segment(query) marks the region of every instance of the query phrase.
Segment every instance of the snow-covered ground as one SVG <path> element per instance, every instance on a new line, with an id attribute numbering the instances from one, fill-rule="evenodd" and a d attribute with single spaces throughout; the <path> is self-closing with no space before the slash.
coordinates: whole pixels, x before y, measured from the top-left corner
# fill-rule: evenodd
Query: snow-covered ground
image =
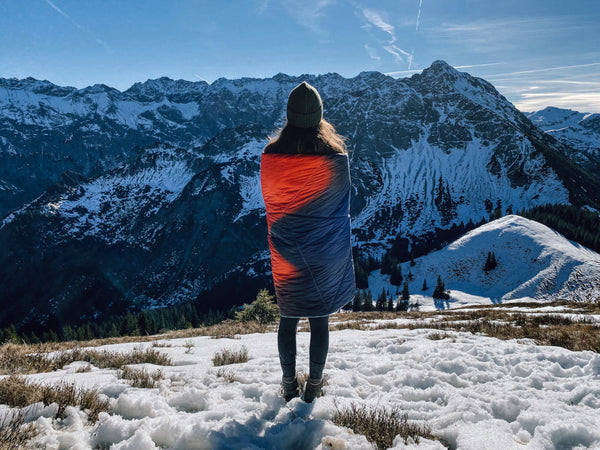
<path id="1" fill-rule="evenodd" d="M 154 370 L 160 367 L 165 377 L 156 389 L 135 388 L 117 377 L 117 370 L 93 368 L 91 372 L 77 373 L 78 362 L 51 373 L 29 375 L 29 379 L 45 383 L 72 382 L 81 387 L 94 387 L 110 398 L 111 411 L 103 414 L 95 425 L 86 424 L 85 413 L 69 407 L 67 419 L 53 419 L 57 408 L 40 404 L 29 407 L 29 416 L 40 432 L 36 442 L 46 449 L 77 449 L 98 448 L 125 449 L 324 449 L 326 442 L 343 442 L 346 449 L 372 449 L 365 437 L 333 424 L 331 419 L 336 408 L 352 404 L 402 409 L 411 421 L 428 425 L 440 441 L 421 440 L 419 445 L 409 443 L 408 447 L 443 448 L 442 442 L 454 449 L 529 449 L 600 448 L 600 355 L 592 352 L 573 352 L 559 347 L 537 346 L 530 342 L 504 341 L 467 333 L 444 332 L 446 338 L 434 340 L 428 338 L 435 330 L 380 329 L 367 331 L 349 330 L 331 332 L 329 354 L 325 372 L 328 378 L 325 395 L 309 405 L 296 398 L 286 405 L 279 395 L 280 372 L 275 333 L 242 335 L 237 339 L 202 337 L 159 341 L 171 347 L 156 348 L 172 357 L 173 367 L 141 366 Z M 223 349 L 239 350 L 243 346 L 249 350 L 249 362 L 217 368 L 211 362 L 213 355 Z M 307 371 L 309 334 L 298 333 L 298 369 Z M 106 350 L 127 352 L 142 344 L 105 345 Z M 397 437 L 394 448 L 406 448 L 401 439 Z M 223 377 L 223 372 L 235 380 L 231 383 Z"/>

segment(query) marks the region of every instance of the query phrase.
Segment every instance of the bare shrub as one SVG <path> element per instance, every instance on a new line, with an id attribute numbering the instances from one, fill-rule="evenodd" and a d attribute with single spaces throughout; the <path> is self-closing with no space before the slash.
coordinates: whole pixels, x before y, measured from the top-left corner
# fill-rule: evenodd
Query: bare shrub
<path id="1" fill-rule="evenodd" d="M 76 388 L 74 384 L 60 383 L 56 385 L 44 385 L 31 382 L 21 377 L 12 375 L 0 380 L 0 403 L 13 407 L 24 407 L 35 403 L 42 402 L 46 406 L 56 402 L 58 406 L 57 418 L 65 418 L 65 410 L 67 406 L 75 406 L 88 411 L 88 419 L 91 423 L 96 421 L 100 412 L 104 411 L 108 411 L 109 407 L 108 399 L 101 399 L 96 389 L 92 389 Z"/>
<path id="2" fill-rule="evenodd" d="M 228 349 L 223 349 L 215 354 L 212 359 L 214 366 L 220 366 L 227 365 L 231 364 L 244 363 L 248 361 L 248 350 L 244 345 L 239 351 L 235 351 Z"/>
<path id="3" fill-rule="evenodd" d="M 403 438 L 405 445 L 408 445 L 408 439 L 411 438 L 414 442 L 418 444 L 421 437 L 428 439 L 435 439 L 429 427 L 409 422 L 406 414 L 402 414 L 398 407 L 390 410 L 380 407 L 372 407 L 362 406 L 352 403 L 350 406 L 340 409 L 336 407 L 332 420 L 336 425 L 346 427 L 352 429 L 355 433 L 364 435 L 369 441 L 375 444 L 378 449 L 386 449 L 392 446 L 395 438 L 399 435 Z"/>
<path id="4" fill-rule="evenodd" d="M 125 365 L 118 373 L 119 378 L 128 380 L 133 387 L 144 388 L 154 388 L 160 380 L 164 378 L 162 371 L 157 369 L 156 371 L 150 372 L 140 368 L 133 368 Z"/>

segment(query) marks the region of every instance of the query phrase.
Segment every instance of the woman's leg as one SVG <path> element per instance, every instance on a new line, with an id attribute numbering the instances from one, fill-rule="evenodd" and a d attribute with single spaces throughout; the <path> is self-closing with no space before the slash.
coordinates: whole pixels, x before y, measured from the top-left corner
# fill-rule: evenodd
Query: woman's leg
<path id="1" fill-rule="evenodd" d="M 321 379 L 327 356 L 329 343 L 328 316 L 325 317 L 309 318 L 311 335 L 310 341 L 309 360 L 309 377 L 317 380 Z"/>
<path id="2" fill-rule="evenodd" d="M 285 377 L 295 377 L 296 361 L 296 331 L 299 318 L 292 318 L 280 317 L 280 320 L 278 332 L 278 347 L 280 362 L 284 378 Z"/>

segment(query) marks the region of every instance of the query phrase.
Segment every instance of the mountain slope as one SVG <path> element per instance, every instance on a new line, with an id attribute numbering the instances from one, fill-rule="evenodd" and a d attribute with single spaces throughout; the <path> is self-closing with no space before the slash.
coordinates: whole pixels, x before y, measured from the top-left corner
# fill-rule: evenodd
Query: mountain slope
<path id="1" fill-rule="evenodd" d="M 582 166 L 587 168 L 597 175 L 600 174 L 600 114 L 594 114 L 582 113 L 572 110 L 549 107 L 543 110 L 531 113 L 526 113 L 527 117 L 538 127 L 564 144 L 575 150 L 569 156 Z"/>
<path id="2" fill-rule="evenodd" d="M 600 302 L 600 254 L 569 241 L 553 230 L 537 222 L 515 215 L 509 215 L 486 224 L 470 232 L 441 250 L 415 260 L 415 266 L 410 268 L 415 280 L 409 284 L 411 293 L 417 294 L 419 301 L 426 306 L 449 307 L 473 303 L 499 303 L 514 300 L 527 300 L 532 299 L 545 301 L 558 300 Z M 438 275 L 442 277 L 446 287 L 451 290 L 451 300 L 431 303 L 433 299 L 419 296 L 432 294 Z M 486 272 L 484 267 L 488 252 L 494 252 L 498 267 Z M 423 293 L 421 289 L 424 279 L 430 288 Z"/>

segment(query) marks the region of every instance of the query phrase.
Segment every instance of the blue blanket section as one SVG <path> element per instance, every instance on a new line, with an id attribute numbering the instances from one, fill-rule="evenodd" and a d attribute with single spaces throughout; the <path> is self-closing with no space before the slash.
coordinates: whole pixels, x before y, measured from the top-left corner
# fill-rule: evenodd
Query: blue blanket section
<path id="1" fill-rule="evenodd" d="M 272 224 L 270 230 L 271 245 L 284 259 L 298 269 L 298 275 L 281 282 L 275 281 L 277 302 L 282 316 L 289 317 L 316 317 L 332 314 L 352 300 L 356 291 L 352 256 L 349 212 L 350 204 L 350 179 L 347 155 L 321 155 L 323 162 L 331 168 L 331 179 L 325 191 L 305 205 L 297 209 L 290 208 L 291 212 L 284 215 Z M 280 172 L 277 177 L 286 176 Z"/>

